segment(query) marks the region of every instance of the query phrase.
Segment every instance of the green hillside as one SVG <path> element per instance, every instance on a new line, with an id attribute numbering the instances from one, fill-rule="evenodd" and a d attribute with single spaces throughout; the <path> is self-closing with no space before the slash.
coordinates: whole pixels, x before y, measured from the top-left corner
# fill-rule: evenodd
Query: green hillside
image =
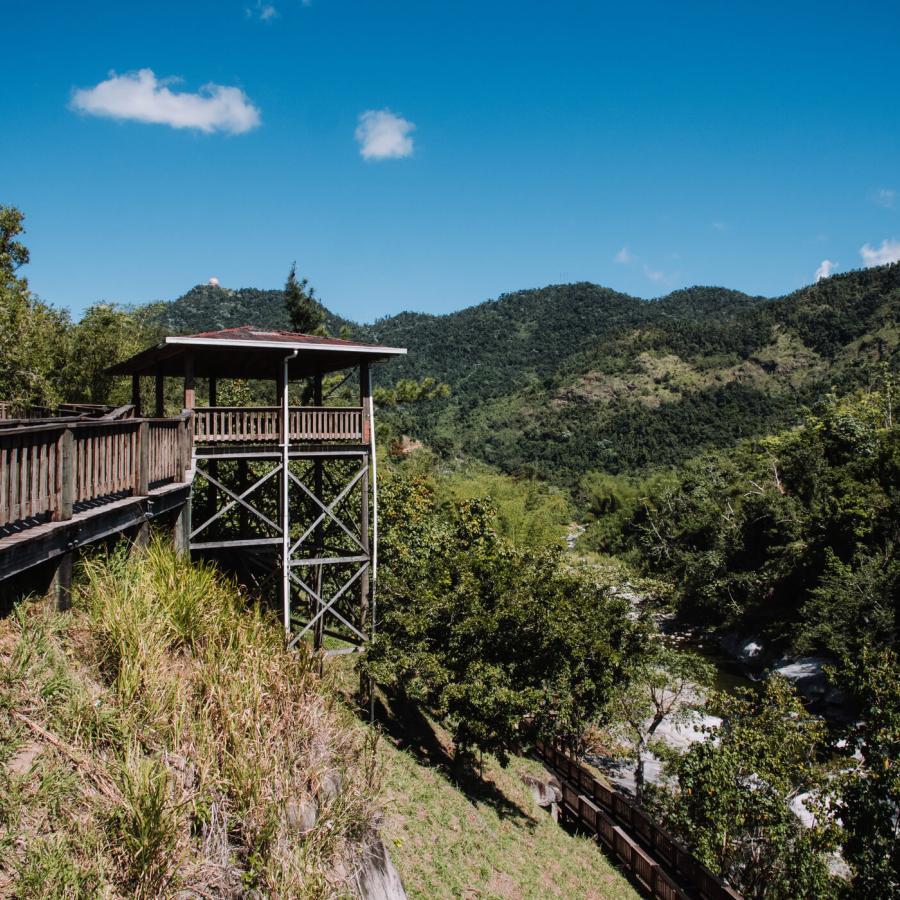
<path id="1" fill-rule="evenodd" d="M 675 464 L 703 450 L 719 448 L 795 423 L 803 407 L 834 386 L 839 392 L 868 385 L 881 362 L 896 365 L 900 267 L 892 266 L 840 274 L 777 299 L 754 297 L 719 287 L 693 287 L 650 302 L 585 282 L 516 292 L 442 317 L 411 312 L 384 318 L 370 325 L 354 325 L 328 312 L 328 327 L 334 333 L 345 327 L 362 339 L 409 347 L 410 355 L 379 368 L 377 382 L 388 386 L 400 379 L 432 376 L 452 387 L 449 399 L 388 413 L 394 426 L 435 447 L 444 456 L 477 458 L 506 472 L 530 474 L 571 487 L 590 469 L 619 473 Z M 288 327 L 281 290 L 232 290 L 203 284 L 172 303 L 155 304 L 149 311 L 152 319 L 170 331 L 196 331 L 252 323 L 268 327 Z"/>
<path id="2" fill-rule="evenodd" d="M 377 323 L 373 335 L 388 343 L 405 343 L 415 351 L 378 377 L 419 377 L 427 373 L 451 384 L 452 397 L 425 410 L 417 409 L 399 422 L 403 428 L 449 456 L 460 454 L 479 458 L 506 471 L 531 474 L 571 486 L 589 469 L 624 472 L 677 463 L 704 449 L 720 447 L 794 423 L 805 405 L 834 386 L 840 391 L 868 385 L 882 363 L 897 366 L 897 310 L 900 299 L 900 266 L 852 272 L 813 285 L 782 298 L 767 300 L 717 288 L 692 288 L 649 303 L 588 285 L 569 285 L 512 295 L 444 317 L 397 317 Z"/>

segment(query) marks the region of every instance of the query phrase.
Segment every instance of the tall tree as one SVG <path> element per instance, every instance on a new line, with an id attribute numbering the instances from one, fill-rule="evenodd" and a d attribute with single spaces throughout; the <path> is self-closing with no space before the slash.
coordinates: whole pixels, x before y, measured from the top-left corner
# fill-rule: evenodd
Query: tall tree
<path id="1" fill-rule="evenodd" d="M 284 290 L 285 304 L 291 323 L 292 330 L 298 333 L 320 335 L 327 335 L 324 312 L 321 306 L 315 298 L 315 291 L 306 277 L 298 281 L 296 273 L 296 262 L 294 262 L 289 273 Z"/>
<path id="2" fill-rule="evenodd" d="M 65 332 L 69 322 L 67 314 L 50 308 L 30 293 L 26 279 L 18 275 L 18 269 L 29 261 L 29 251 L 17 237 L 23 233 L 23 215 L 17 208 L 0 206 L 0 399 L 14 401 L 25 407 L 35 404 L 52 405 L 60 399 L 60 376 L 65 356 Z"/>

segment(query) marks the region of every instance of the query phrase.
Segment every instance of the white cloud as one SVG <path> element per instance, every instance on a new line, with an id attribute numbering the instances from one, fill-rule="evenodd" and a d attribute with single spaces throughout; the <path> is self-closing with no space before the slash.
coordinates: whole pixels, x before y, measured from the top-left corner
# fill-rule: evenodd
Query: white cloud
<path id="1" fill-rule="evenodd" d="M 237 134 L 251 130 L 260 124 L 260 113 L 241 89 L 209 83 L 195 93 L 171 91 L 169 85 L 178 79 L 158 79 L 150 68 L 117 76 L 113 71 L 108 79 L 91 88 L 76 89 L 72 95 L 71 108 L 87 114 L 118 119 L 168 125 L 174 128 L 190 128 L 209 133 L 218 131 Z"/>
<path id="2" fill-rule="evenodd" d="M 413 123 L 393 113 L 389 109 L 364 111 L 359 118 L 359 124 L 355 132 L 355 137 L 360 146 L 360 153 L 363 158 L 369 160 L 378 160 L 409 157 L 413 151 L 413 140 L 410 134 L 416 127 Z"/>
<path id="3" fill-rule="evenodd" d="M 883 265 L 900 261 L 900 241 L 893 239 L 884 239 L 879 248 L 874 248 L 867 243 L 861 247 L 859 253 L 866 268 Z"/>
<path id="4" fill-rule="evenodd" d="M 728 226 L 727 223 L 720 221 L 716 221 L 711 224 L 713 229 L 720 232 L 724 232 L 728 230 Z"/>
<path id="5" fill-rule="evenodd" d="M 279 16 L 277 8 L 272 4 L 263 2 L 263 0 L 258 0 L 254 6 L 246 8 L 246 14 L 248 18 L 257 18 L 264 22 L 270 22 Z"/>
<path id="6" fill-rule="evenodd" d="M 874 202 L 878 205 L 888 209 L 894 209 L 897 195 L 896 190 L 887 188 L 880 188 L 874 196 Z"/>
<path id="7" fill-rule="evenodd" d="M 815 274 L 815 280 L 816 282 L 829 277 L 838 265 L 838 263 L 828 259 L 824 259 L 817 268 Z"/>
<path id="8" fill-rule="evenodd" d="M 208 282 L 210 286 L 218 287 L 221 284 L 217 276 L 210 277 Z"/>
<path id="9" fill-rule="evenodd" d="M 666 276 L 664 272 L 656 270 L 644 265 L 644 272 L 647 278 L 656 283 L 661 283 L 666 281 Z"/>
<path id="10" fill-rule="evenodd" d="M 614 257 L 614 262 L 625 265 L 629 264 L 637 260 L 639 258 L 629 250 L 627 246 L 623 246 Z"/>

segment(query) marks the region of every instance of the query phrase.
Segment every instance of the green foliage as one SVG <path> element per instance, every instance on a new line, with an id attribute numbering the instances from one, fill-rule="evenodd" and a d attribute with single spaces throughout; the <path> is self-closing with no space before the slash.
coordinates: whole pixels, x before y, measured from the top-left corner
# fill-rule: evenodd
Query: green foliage
<path id="1" fill-rule="evenodd" d="M 534 479 L 512 478 L 472 466 L 459 471 L 444 474 L 433 480 L 437 497 L 451 503 L 488 497 L 495 511 L 494 523 L 500 536 L 517 548 L 541 549 L 561 546 L 570 514 L 569 503 L 562 492 Z"/>
<path id="2" fill-rule="evenodd" d="M 450 387 L 445 383 L 438 383 L 432 376 L 427 376 L 418 381 L 410 379 L 399 379 L 391 389 L 380 387 L 376 388 L 373 394 L 374 401 L 380 406 L 394 406 L 446 398 L 450 395 Z"/>
<path id="3" fill-rule="evenodd" d="M 23 233 L 23 215 L 16 208 L 0 206 L 0 399 L 17 402 L 25 408 L 33 404 L 51 406 L 61 399 L 60 368 L 65 359 L 65 334 L 69 317 L 43 304 L 29 292 L 27 280 L 17 275 L 17 270 L 29 260 L 28 249 L 16 238 Z"/>
<path id="4" fill-rule="evenodd" d="M 299 283 L 296 276 L 296 263 L 293 263 L 284 288 L 284 300 L 292 331 L 303 334 L 320 335 L 326 334 L 324 313 L 321 306 L 315 299 L 315 292 L 305 277 Z"/>
<path id="5" fill-rule="evenodd" d="M 839 783 L 836 811 L 844 826 L 843 856 L 853 869 L 852 896 L 862 898 L 875 897 L 900 898 L 900 745 L 900 661 L 895 651 L 864 648 L 860 655 L 846 661 L 839 682 L 858 704 L 862 715 L 848 736 L 848 748 L 861 754 L 861 762 L 844 773 Z"/>
<path id="6" fill-rule="evenodd" d="M 795 693 L 782 678 L 769 678 L 759 691 L 747 690 L 734 697 L 720 695 L 715 705 L 723 720 L 721 727 L 710 729 L 710 740 L 693 744 L 685 754 L 667 753 L 666 772 L 678 781 L 674 790 L 654 789 L 657 807 L 665 814 L 668 825 L 704 863 L 748 898 L 818 898 L 836 895 L 838 886 L 829 874 L 826 856 L 837 846 L 838 830 L 829 818 L 823 796 L 827 781 L 815 758 L 826 737 L 820 720 L 808 717 Z M 803 803 L 816 817 L 815 825 L 804 828 L 788 804 L 803 793 Z"/>
<path id="7" fill-rule="evenodd" d="M 631 758 L 634 764 L 636 797 L 640 804 L 643 800 L 645 780 L 644 775 L 644 755 L 651 746 L 657 730 L 665 718 L 675 724 L 686 723 L 701 706 L 704 699 L 698 692 L 712 682 L 713 672 L 711 665 L 696 654 L 678 652 L 665 647 L 658 637 L 648 644 L 647 650 L 631 660 L 629 679 L 618 685 L 604 711 L 603 718 L 611 723 L 629 745 Z"/>
<path id="8" fill-rule="evenodd" d="M 67 400 L 106 404 L 117 406 L 131 402 L 131 386 L 127 380 L 106 375 L 104 371 L 112 362 L 125 359 L 163 338 L 158 328 L 149 324 L 132 310 L 114 304 L 100 303 L 88 308 L 79 322 L 70 328 L 68 336 L 70 361 L 66 372 Z"/>
<path id="9" fill-rule="evenodd" d="M 809 412 L 802 426 L 762 441 L 745 443 L 729 453 L 702 456 L 682 467 L 678 474 L 642 484 L 639 501 L 626 494 L 627 503 L 610 500 L 595 487 L 594 511 L 599 523 L 592 531 L 602 550 L 630 549 L 650 572 L 667 574 L 678 586 L 680 612 L 700 622 L 750 633 L 761 631 L 776 647 L 823 652 L 836 658 L 858 652 L 863 645 L 896 646 L 898 622 L 896 599 L 900 590 L 900 564 L 896 558 L 900 493 L 900 430 L 888 415 L 885 393 L 873 392 L 838 401 L 831 395 Z"/>
<path id="10" fill-rule="evenodd" d="M 405 314 L 378 321 L 366 332 L 369 339 L 411 347 L 411 354 L 386 365 L 382 377 L 389 386 L 400 379 L 417 379 L 426 374 L 449 384 L 453 395 L 404 425 L 405 430 L 449 456 L 462 452 L 507 472 L 529 472 L 573 488 L 588 471 L 633 475 L 635 471 L 682 463 L 702 450 L 727 447 L 744 438 L 762 435 L 798 421 L 803 407 L 833 385 L 844 391 L 867 385 L 882 364 L 894 372 L 898 366 L 897 304 L 900 300 L 900 266 L 848 273 L 772 301 L 718 288 L 692 288 L 649 303 L 584 283 L 518 292 L 444 317 Z"/>
<path id="11" fill-rule="evenodd" d="M 450 727 L 458 753 L 465 754 L 476 748 L 497 754 L 501 760 L 533 734 L 577 733 L 593 719 L 625 672 L 627 658 L 642 642 L 642 629 L 629 620 L 625 603 L 607 595 L 588 578 L 565 567 L 559 553 L 516 550 L 497 535 L 491 505 L 479 500 L 462 501 L 449 512 L 441 508 L 426 481 L 393 475 L 382 485 L 382 572 L 379 579 L 379 633 L 366 662 L 372 675 L 381 683 L 423 704 Z"/>

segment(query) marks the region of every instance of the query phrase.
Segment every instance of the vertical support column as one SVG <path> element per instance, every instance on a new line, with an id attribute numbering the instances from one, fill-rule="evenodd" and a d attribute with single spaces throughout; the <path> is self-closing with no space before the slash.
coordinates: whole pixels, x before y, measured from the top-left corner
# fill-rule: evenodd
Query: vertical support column
<path id="1" fill-rule="evenodd" d="M 74 436 L 71 429 L 67 428 L 61 434 L 58 447 L 58 454 L 60 462 L 60 501 L 56 516 L 57 520 L 64 521 L 72 518 L 75 499 L 76 478 L 76 465 Z M 70 549 L 57 560 L 51 591 L 57 610 L 64 611 L 71 606 L 71 590 L 74 552 Z"/>
<path id="2" fill-rule="evenodd" d="M 155 375 L 155 416 L 161 419 L 164 415 L 164 378 L 161 372 L 157 371 Z"/>
<path id="3" fill-rule="evenodd" d="M 371 557 L 369 538 L 369 468 L 371 461 L 368 453 L 361 457 L 364 473 L 360 480 L 360 540 L 364 553 L 369 559 L 369 565 L 360 577 L 360 594 L 359 625 L 360 631 L 364 634 L 368 634 L 368 618 L 369 614 Z M 360 385 L 360 405 L 362 409 L 363 437 L 365 441 L 369 433 L 369 424 L 368 420 L 370 388 L 370 376 L 368 363 L 362 362 L 359 367 Z M 371 708 L 374 695 L 371 679 L 360 673 L 360 701 Z"/>
<path id="4" fill-rule="evenodd" d="M 136 373 L 132 373 L 131 396 L 131 401 L 134 408 L 134 414 L 137 418 L 141 416 L 141 405 L 140 382 L 140 376 Z"/>
<path id="5" fill-rule="evenodd" d="M 189 497 L 179 512 L 176 522 L 175 531 L 175 541 L 176 551 L 181 555 L 190 555 L 191 515 L 191 497 Z M 184 359 L 184 384 L 183 407 L 184 411 L 192 411 L 195 407 L 196 394 L 195 383 L 195 369 L 193 353 L 187 352 Z M 182 460 L 183 472 L 191 466 L 192 436 L 193 420 L 188 418 L 182 431 L 183 449 Z"/>
<path id="6" fill-rule="evenodd" d="M 139 496 L 147 496 L 150 491 L 150 423 L 145 420 L 138 425 L 137 442 L 137 465 L 135 474 L 134 495 Z M 148 521 L 144 521 L 137 526 L 133 543 L 134 547 L 140 549 L 146 548 L 149 543 L 150 530 Z"/>
<path id="7" fill-rule="evenodd" d="M 323 458 L 317 455 L 313 458 L 314 476 L 314 494 L 321 502 L 325 502 L 323 495 Z M 313 387 L 313 405 L 320 408 L 323 403 L 323 377 L 321 373 L 315 373 Z M 324 615 L 318 621 L 314 630 L 313 639 L 314 649 L 320 650 L 324 641 Z M 324 533 L 324 527 L 321 523 L 316 529 L 314 539 L 315 557 L 323 557 Z M 320 564 L 316 567 L 315 588 L 318 596 L 322 597 L 324 567 Z M 311 617 L 319 612 L 320 601 L 316 601 L 315 609 L 311 611 Z"/>
<path id="8" fill-rule="evenodd" d="M 366 470 L 360 481 L 361 502 L 360 507 L 360 535 L 365 554 L 371 559 L 369 540 L 369 475 L 368 471 L 371 461 L 367 453 L 362 459 Z M 370 390 L 370 376 L 368 363 L 362 362 L 359 367 L 360 381 L 360 405 L 362 409 L 362 415 L 364 439 L 368 436 L 370 424 L 368 420 Z M 369 599 L 370 571 L 368 568 L 360 578 L 360 630 L 365 634 L 368 615 Z"/>
<path id="9" fill-rule="evenodd" d="M 193 410 L 195 406 L 195 399 L 196 395 L 195 386 L 195 370 L 193 353 L 187 352 L 184 358 L 184 409 Z"/>
<path id="10" fill-rule="evenodd" d="M 193 491 L 191 490 L 188 497 L 178 513 L 175 523 L 173 536 L 176 552 L 180 555 L 190 555 L 191 525 L 191 507 Z M 181 471 L 180 480 L 184 481 L 187 471 L 191 468 L 192 462 L 193 432 L 193 422 L 191 417 L 187 415 L 179 429 L 179 467 Z"/>
<path id="11" fill-rule="evenodd" d="M 71 608 L 71 597 L 72 577 L 74 561 L 74 551 L 68 551 L 57 559 L 51 587 L 51 594 L 57 610 L 61 612 Z"/>
<path id="12" fill-rule="evenodd" d="M 289 479 L 289 442 L 290 438 L 289 417 L 289 362 L 299 354 L 297 350 L 285 357 L 278 375 L 278 385 L 281 411 L 279 428 L 282 454 L 282 467 L 280 483 L 279 523 L 282 531 L 281 556 L 281 594 L 283 609 L 283 620 L 286 640 L 290 637 L 291 624 L 290 617 L 291 596 L 290 579 L 290 540 Z"/>
<path id="13" fill-rule="evenodd" d="M 218 490 L 215 485 L 210 482 L 207 485 L 207 507 L 204 519 L 208 519 L 212 517 L 218 508 Z M 208 405 L 213 408 L 217 406 L 217 380 L 215 376 L 210 376 L 208 382 Z M 213 459 L 208 459 L 207 462 L 209 472 L 212 477 L 218 479 L 219 475 L 219 471 L 218 462 Z"/>

